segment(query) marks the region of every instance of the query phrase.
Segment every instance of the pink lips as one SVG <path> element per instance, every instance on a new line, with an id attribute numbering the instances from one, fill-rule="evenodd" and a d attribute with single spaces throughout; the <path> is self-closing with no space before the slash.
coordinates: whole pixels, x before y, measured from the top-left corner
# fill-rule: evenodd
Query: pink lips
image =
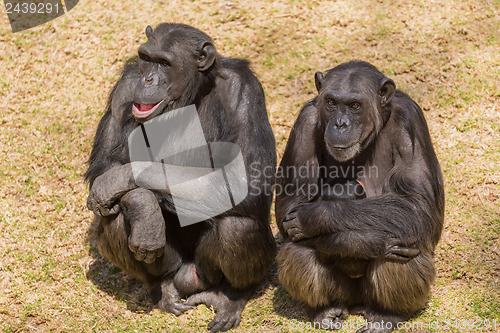
<path id="1" fill-rule="evenodd" d="M 155 104 L 146 104 L 134 103 L 132 108 L 132 112 L 135 117 L 138 118 L 145 118 L 147 117 L 154 112 L 163 101 L 161 101 Z"/>

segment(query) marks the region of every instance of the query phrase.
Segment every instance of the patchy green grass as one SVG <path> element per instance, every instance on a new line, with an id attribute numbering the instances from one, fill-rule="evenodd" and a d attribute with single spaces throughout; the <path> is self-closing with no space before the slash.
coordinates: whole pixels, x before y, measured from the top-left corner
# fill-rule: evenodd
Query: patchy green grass
<path id="1" fill-rule="evenodd" d="M 485 328 L 485 320 L 500 322 L 499 304 L 500 160 L 500 78 L 499 1 L 480 0 L 324 1 L 257 0 L 253 1 L 81 1 L 69 14 L 41 26 L 14 35 L 10 30 L 6 14 L 0 14 L 0 159 L 0 323 L 2 332 L 41 331 L 199 332 L 203 330 L 213 316 L 211 309 L 201 306 L 179 317 L 152 309 L 144 289 L 136 280 L 125 275 L 100 256 L 89 238 L 92 216 L 86 208 L 87 190 L 82 178 L 97 123 L 102 115 L 107 96 L 123 63 L 145 39 L 144 27 L 166 21 L 184 22 L 199 28 L 213 37 L 220 52 L 225 55 L 249 59 L 266 92 L 268 109 L 280 157 L 283 152 L 289 132 L 301 105 L 315 95 L 313 74 L 352 59 L 368 60 L 394 79 L 399 88 L 410 94 L 423 108 L 444 173 L 447 195 L 445 228 L 436 252 L 437 278 L 426 310 L 412 322 L 415 327 L 399 331 L 442 332 L 447 322 L 451 332 L 476 332 L 454 320 L 475 321 L 476 327 Z M 278 283 L 272 272 L 244 312 L 239 332 L 288 332 L 308 321 L 302 308 Z M 439 327 L 417 327 L 419 323 L 439 323 Z"/>

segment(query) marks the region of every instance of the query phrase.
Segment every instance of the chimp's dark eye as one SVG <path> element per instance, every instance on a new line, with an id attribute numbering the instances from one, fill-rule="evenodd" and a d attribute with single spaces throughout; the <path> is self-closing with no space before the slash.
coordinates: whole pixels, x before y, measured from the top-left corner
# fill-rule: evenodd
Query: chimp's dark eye
<path id="1" fill-rule="evenodd" d="M 327 103 L 329 106 L 333 106 L 332 107 L 337 105 L 337 102 L 332 98 L 327 98 Z"/>
<path id="2" fill-rule="evenodd" d="M 355 110 L 356 110 L 360 109 L 361 105 L 359 102 L 355 102 L 351 103 L 350 107 Z"/>
<path id="3" fill-rule="evenodd" d="M 171 66 L 169 65 L 171 64 L 167 61 L 165 60 L 161 62 L 161 65 L 165 67 Z"/>

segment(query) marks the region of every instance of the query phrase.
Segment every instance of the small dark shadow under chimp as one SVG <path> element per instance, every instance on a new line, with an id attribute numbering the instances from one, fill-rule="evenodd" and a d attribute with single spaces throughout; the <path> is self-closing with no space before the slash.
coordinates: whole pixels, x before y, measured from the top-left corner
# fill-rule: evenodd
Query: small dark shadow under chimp
<path id="1" fill-rule="evenodd" d="M 96 233 L 97 225 L 94 220 L 87 233 L 86 243 L 89 245 L 89 254 L 93 259 L 89 266 L 86 276 L 98 289 L 112 296 L 118 300 L 126 303 L 128 310 L 137 313 L 148 313 L 153 309 L 151 301 L 143 283 L 136 279 L 123 273 L 122 271 L 105 258 L 100 255 L 97 249 Z"/>
<path id="2" fill-rule="evenodd" d="M 277 314 L 284 317 L 291 319 L 296 319 L 300 321 L 308 321 L 309 319 L 305 311 L 305 307 L 300 301 L 293 299 L 283 286 L 280 284 L 277 272 L 277 265 L 276 260 L 272 265 L 269 277 L 271 286 L 275 289 L 272 299 L 274 309 Z M 279 233 L 276 237 L 276 239 L 278 246 L 278 252 L 283 240 Z"/>
<path id="3" fill-rule="evenodd" d="M 272 300 L 275 312 L 279 315 L 291 319 L 295 319 L 299 321 L 310 321 L 305 311 L 304 305 L 300 302 L 292 298 L 285 289 L 284 287 L 280 286 L 275 290 Z"/>

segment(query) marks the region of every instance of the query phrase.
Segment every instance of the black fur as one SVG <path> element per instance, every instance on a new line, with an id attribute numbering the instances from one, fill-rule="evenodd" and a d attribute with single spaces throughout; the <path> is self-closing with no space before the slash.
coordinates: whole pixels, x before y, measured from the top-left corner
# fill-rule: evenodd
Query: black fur
<path id="1" fill-rule="evenodd" d="M 257 283 L 263 279 L 275 255 L 275 244 L 269 225 L 269 217 L 276 161 L 275 142 L 267 115 L 263 90 L 258 80 L 249 68 L 248 61 L 222 57 L 216 52 L 211 39 L 199 30 L 181 24 L 161 24 L 152 32 L 148 29 L 149 41 L 141 46 L 138 57 L 134 57 L 125 64 L 121 77 L 109 97 L 105 113 L 99 124 L 85 177 L 90 187 L 88 206 L 95 212 L 98 225 L 98 244 L 100 253 L 126 272 L 144 281 L 156 305 L 166 311 L 179 314 L 199 303 L 213 305 L 218 315 L 207 327 L 213 331 L 224 331 L 238 325 L 243 308 Z M 241 148 L 247 172 L 248 184 L 252 186 L 246 199 L 230 211 L 206 221 L 181 228 L 169 193 L 138 188 L 131 178 L 127 140 L 128 136 L 143 120 L 135 118 L 132 113 L 133 103 L 143 103 L 142 89 L 156 89 L 155 94 L 166 100 L 159 114 L 191 104 L 196 105 L 207 142 L 233 142 Z M 144 75 L 163 75 L 168 78 L 168 70 L 182 68 L 182 75 L 170 76 L 174 83 L 186 86 L 179 96 L 147 84 Z M 159 51 L 168 51 L 177 56 L 171 66 L 159 66 L 145 55 Z M 258 168 L 258 172 L 250 172 L 251 164 L 253 169 Z M 186 302 L 180 298 L 191 296 Z"/>
<path id="2" fill-rule="evenodd" d="M 405 94 L 395 89 L 395 84 L 367 62 L 353 61 L 334 68 L 324 76 L 320 73 L 315 74 L 319 95 L 303 107 L 293 128 L 277 176 L 278 189 L 288 189 L 276 194 L 276 217 L 279 228 L 286 240 L 278 255 L 278 271 L 280 280 L 291 295 L 306 303 L 310 309 L 313 320 L 338 322 L 346 318 L 345 310 L 362 313 L 369 320 L 396 322 L 407 320 L 425 305 L 434 276 L 433 252 L 442 232 L 444 209 L 444 195 L 442 175 L 423 114 L 418 105 Z M 365 193 L 333 196 L 330 190 L 337 183 L 344 184 L 338 189 L 347 189 L 347 184 L 362 184 Z M 391 332 L 391 329 L 380 330 L 365 328 L 358 332 Z M 302 167 L 302 173 L 290 171 Z M 313 193 L 312 189 L 321 189 Z"/>

